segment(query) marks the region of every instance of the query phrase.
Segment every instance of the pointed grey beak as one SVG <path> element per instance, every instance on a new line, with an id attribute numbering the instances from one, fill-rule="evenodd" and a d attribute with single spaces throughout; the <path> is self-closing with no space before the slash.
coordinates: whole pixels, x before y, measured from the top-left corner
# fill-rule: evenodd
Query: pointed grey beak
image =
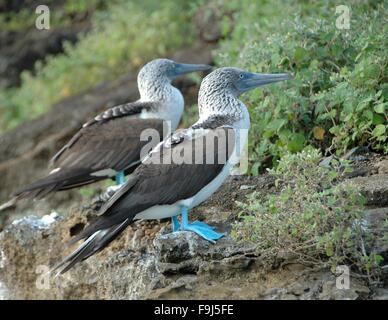
<path id="1" fill-rule="evenodd" d="M 293 79 L 291 75 L 286 73 L 276 74 L 262 74 L 247 72 L 245 72 L 241 74 L 242 78 L 237 81 L 236 84 L 237 89 L 242 93 L 248 91 L 257 87 L 276 82 Z"/>
<path id="2" fill-rule="evenodd" d="M 179 63 L 175 63 L 175 68 L 174 68 L 170 71 L 168 76 L 173 79 L 181 75 L 194 72 L 210 70 L 213 66 L 202 64 L 189 64 Z"/>

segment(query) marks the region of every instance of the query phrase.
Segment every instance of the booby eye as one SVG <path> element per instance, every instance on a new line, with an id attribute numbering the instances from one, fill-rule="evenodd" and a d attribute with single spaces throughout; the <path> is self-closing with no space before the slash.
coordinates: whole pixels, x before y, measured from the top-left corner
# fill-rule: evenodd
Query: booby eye
<path id="1" fill-rule="evenodd" d="M 239 74 L 239 78 L 242 79 L 244 78 L 244 74 L 240 73 L 242 74 Z"/>

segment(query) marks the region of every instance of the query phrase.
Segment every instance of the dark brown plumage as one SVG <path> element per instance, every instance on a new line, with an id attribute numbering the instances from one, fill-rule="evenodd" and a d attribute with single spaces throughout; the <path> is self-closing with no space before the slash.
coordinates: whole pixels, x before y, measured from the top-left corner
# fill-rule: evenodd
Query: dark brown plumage
<path id="1" fill-rule="evenodd" d="M 111 169 L 117 171 L 125 170 L 127 174 L 135 169 L 139 161 L 140 150 L 150 141 L 141 141 L 140 136 L 143 130 L 152 128 L 158 131 L 162 139 L 163 135 L 163 121 L 159 119 L 141 119 L 137 116 L 145 108 L 152 108 L 150 104 L 136 102 L 109 109 L 84 125 L 78 132 L 51 160 L 51 167 L 58 169 L 50 174 L 15 193 L 15 197 L 20 198 L 29 197 L 40 198 L 54 191 L 64 190 L 88 184 L 114 176 L 108 172 L 104 174 L 103 170 Z M 149 146 L 154 147 L 157 141 Z"/>
<path id="2" fill-rule="evenodd" d="M 165 133 L 176 130 L 182 115 L 184 107 L 184 100 L 180 91 L 170 83 L 176 78 L 187 73 L 207 70 L 211 68 L 207 65 L 178 63 L 168 59 L 155 59 L 143 66 L 139 72 L 137 80 L 140 97 L 138 101 L 113 107 L 107 110 L 85 124 L 81 130 L 54 156 L 51 162 L 54 168 L 47 176 L 16 192 L 12 199 L 0 207 L 1 211 L 15 204 L 18 199 L 27 197 L 40 198 L 51 192 L 77 187 L 117 175 L 118 181 L 121 180 L 123 171 L 128 174 L 139 164 L 141 156 L 148 154 L 139 152 L 146 143 L 148 151 L 164 137 L 162 120 L 167 122 L 168 127 Z M 154 129 L 159 133 L 158 140 L 154 136 L 150 137 L 150 144 L 146 141 L 140 141 L 140 135 L 147 129 Z"/>
<path id="3" fill-rule="evenodd" d="M 192 197 L 215 178 L 220 173 L 231 154 L 233 150 L 235 136 L 233 128 L 223 127 L 214 130 L 201 128 L 197 130 L 197 136 L 193 139 L 191 129 L 178 132 L 154 149 L 150 155 L 134 172 L 126 183 L 103 206 L 100 210 L 98 218 L 72 239 L 71 243 L 88 238 L 79 248 L 54 268 L 61 269 L 60 273 L 64 273 L 76 263 L 86 259 L 106 246 L 126 227 L 133 222 L 137 214 L 156 205 L 173 204 L 178 201 Z M 202 157 L 202 164 L 194 163 L 195 157 L 194 146 L 200 138 L 204 141 L 202 151 L 197 150 L 197 161 Z M 168 157 L 175 159 L 181 157 L 183 164 L 169 163 Z M 226 142 L 221 143 L 217 142 L 226 137 Z M 215 147 L 209 147 L 213 142 Z M 214 159 L 213 163 L 208 159 Z"/>
<path id="4" fill-rule="evenodd" d="M 198 101 L 199 119 L 192 127 L 177 133 L 156 147 L 134 172 L 129 179 L 100 210 L 100 216 L 76 236 L 73 241 L 86 239 L 82 245 L 56 267 L 62 274 L 76 263 L 85 259 L 107 246 L 128 224 L 137 219 L 156 219 L 173 217 L 173 230 L 192 231 L 205 239 L 213 242 L 223 236 L 202 222 L 188 223 L 188 210 L 198 205 L 207 199 L 219 188 L 241 156 L 242 149 L 247 141 L 250 124 L 249 113 L 246 107 L 238 98 L 241 94 L 259 86 L 290 79 L 289 74 L 259 74 L 229 67 L 217 69 L 204 78 L 201 84 Z M 182 216 L 181 223 L 175 218 L 180 212 Z M 199 144 L 201 140 L 207 142 Z"/>

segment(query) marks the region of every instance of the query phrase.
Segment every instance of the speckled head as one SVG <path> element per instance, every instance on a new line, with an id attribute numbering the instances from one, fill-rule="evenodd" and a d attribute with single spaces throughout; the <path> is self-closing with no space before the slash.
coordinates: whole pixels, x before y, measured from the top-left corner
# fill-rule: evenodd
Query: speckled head
<path id="1" fill-rule="evenodd" d="M 203 79 L 200 90 L 200 95 L 207 95 L 216 92 L 227 92 L 232 94 L 237 97 L 243 93 L 258 87 L 268 84 L 280 81 L 288 80 L 292 78 L 290 74 L 285 73 L 275 74 L 262 74 L 245 71 L 238 68 L 226 67 L 224 68 L 219 68 L 211 73 Z"/>
<path id="2" fill-rule="evenodd" d="M 179 76 L 189 73 L 199 71 L 203 71 L 211 69 L 211 66 L 202 64 L 190 64 L 180 63 L 167 59 L 156 59 L 149 62 L 143 66 L 138 75 L 138 84 L 140 93 L 142 97 L 149 96 L 155 91 L 160 91 L 162 94 L 164 89 L 166 90 L 170 87 L 171 81 Z"/>
<path id="3" fill-rule="evenodd" d="M 220 68 L 207 75 L 203 80 L 199 92 L 199 107 L 200 113 L 218 113 L 220 110 L 220 113 L 236 112 L 240 104 L 236 98 L 243 93 L 263 85 L 285 80 L 292 79 L 291 75 L 285 73 L 277 74 L 262 74 L 249 72 L 238 68 L 226 67 L 224 68 Z"/>

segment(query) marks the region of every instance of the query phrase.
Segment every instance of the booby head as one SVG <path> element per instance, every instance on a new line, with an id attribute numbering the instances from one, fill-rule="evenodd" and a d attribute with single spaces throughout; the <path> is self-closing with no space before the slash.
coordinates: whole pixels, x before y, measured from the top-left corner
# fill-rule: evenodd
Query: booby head
<path id="1" fill-rule="evenodd" d="M 201 85 L 201 90 L 202 92 L 206 91 L 208 93 L 214 91 L 218 91 L 218 93 L 225 92 L 232 93 L 236 97 L 252 89 L 271 83 L 292 79 L 291 75 L 286 73 L 272 74 L 264 74 L 249 72 L 238 68 L 226 67 L 224 68 L 220 68 L 214 71 L 204 78 Z"/>
<path id="2" fill-rule="evenodd" d="M 211 69 L 212 67 L 208 65 L 202 64 L 193 64 L 179 63 L 169 59 L 156 59 L 149 62 L 142 67 L 138 75 L 138 84 L 141 95 L 147 95 L 150 91 L 157 90 L 154 88 L 158 86 L 169 85 L 171 81 L 180 76 L 186 74 L 199 71 L 205 71 Z"/>
<path id="3" fill-rule="evenodd" d="M 205 77 L 202 82 L 200 87 L 198 100 L 199 104 L 200 117 L 205 117 L 211 114 L 218 113 L 227 113 L 231 115 L 234 113 L 239 113 L 240 105 L 241 104 L 237 98 L 242 94 L 257 87 L 276 82 L 292 79 L 291 75 L 286 73 L 272 74 L 264 74 L 249 72 L 238 68 L 228 67 L 224 67 L 215 70 Z"/>
<path id="4" fill-rule="evenodd" d="M 157 78 L 162 78 L 166 80 L 172 81 L 179 76 L 189 73 L 193 72 L 210 70 L 212 67 L 208 65 L 202 64 L 193 64 L 179 63 L 169 59 L 156 59 L 149 62 L 143 66 L 138 75 L 138 79 L 143 80 L 143 79 L 152 77 Z"/>

